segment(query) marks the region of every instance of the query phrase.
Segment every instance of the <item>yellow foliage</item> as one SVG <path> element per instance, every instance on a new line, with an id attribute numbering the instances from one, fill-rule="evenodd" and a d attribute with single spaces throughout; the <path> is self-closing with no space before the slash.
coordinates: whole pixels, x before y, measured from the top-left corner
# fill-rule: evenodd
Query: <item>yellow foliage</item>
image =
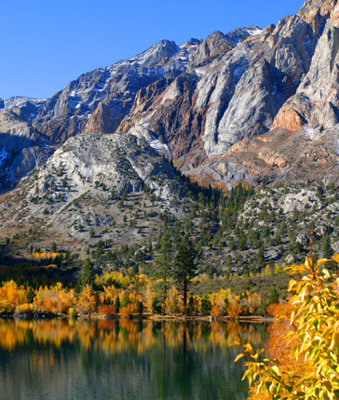
<path id="1" fill-rule="evenodd" d="M 138 311 L 135 303 L 130 303 L 126 306 L 121 308 L 120 311 L 120 315 L 124 317 L 128 317 L 132 315 L 137 313 Z"/>
<path id="2" fill-rule="evenodd" d="M 37 312 L 58 314 L 61 313 L 68 313 L 70 308 L 74 306 L 75 300 L 74 291 L 72 290 L 67 291 L 63 288 L 62 283 L 58 282 L 56 285 L 49 288 L 47 287 L 40 287 L 37 291 L 33 303 Z"/>
<path id="3" fill-rule="evenodd" d="M 246 363 L 248 368 L 245 374 L 248 378 L 252 393 L 251 399 L 296 399 L 300 400 L 331 399 L 338 398 L 339 388 L 339 278 L 324 267 L 325 263 L 332 260 L 319 259 L 316 264 L 311 251 L 311 256 L 307 257 L 304 264 L 290 266 L 285 269 L 294 274 L 300 274 L 299 281 L 292 279 L 289 284 L 288 291 L 294 293 L 283 316 L 281 312 L 276 317 L 272 328 L 271 337 L 266 349 L 270 358 L 259 360 L 262 349 L 254 353 L 252 349 L 243 344 L 244 354 L 250 357 L 251 361 Z M 283 305 L 271 306 L 271 312 L 277 314 Z M 332 259 L 338 262 L 339 257 L 336 253 Z"/>
<path id="4" fill-rule="evenodd" d="M 239 304 L 239 296 L 234 296 L 230 301 L 228 306 L 227 309 L 227 315 L 232 318 L 236 318 L 241 314 L 242 310 L 240 305 Z"/>
<path id="5" fill-rule="evenodd" d="M 26 290 L 23 286 L 19 286 L 12 280 L 5 283 L 0 289 L 0 313 L 13 313 L 18 305 L 26 302 Z"/>
<path id="6" fill-rule="evenodd" d="M 95 311 L 96 304 L 96 300 L 92 290 L 90 286 L 86 285 L 82 291 L 77 301 L 76 306 L 79 313 L 89 315 Z"/>
<path id="7" fill-rule="evenodd" d="M 33 252 L 33 257 L 37 259 L 48 259 L 58 257 L 58 256 L 65 257 L 65 255 L 64 253 L 52 252 L 35 252 L 34 254 Z"/>
<path id="8" fill-rule="evenodd" d="M 33 304 L 27 303 L 23 303 L 18 305 L 15 310 L 15 313 L 24 313 L 29 314 L 33 312 L 34 308 L 33 309 Z"/>

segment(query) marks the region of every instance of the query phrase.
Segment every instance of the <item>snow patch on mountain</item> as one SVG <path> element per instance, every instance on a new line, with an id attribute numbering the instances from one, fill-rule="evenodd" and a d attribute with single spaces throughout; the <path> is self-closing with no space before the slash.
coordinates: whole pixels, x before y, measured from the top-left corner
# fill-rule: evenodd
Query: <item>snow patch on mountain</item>
<path id="1" fill-rule="evenodd" d="M 248 32 L 250 36 L 254 36 L 259 35 L 262 31 L 263 30 L 257 27 L 256 28 L 252 29 L 254 28 L 250 29 L 247 29 L 247 33 Z"/>

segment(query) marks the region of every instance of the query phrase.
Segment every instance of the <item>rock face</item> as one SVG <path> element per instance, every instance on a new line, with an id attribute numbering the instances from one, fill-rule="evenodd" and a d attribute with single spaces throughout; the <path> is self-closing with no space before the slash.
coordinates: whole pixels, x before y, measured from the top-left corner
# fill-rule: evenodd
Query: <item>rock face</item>
<path id="1" fill-rule="evenodd" d="M 188 172 L 194 179 L 204 184 L 218 182 L 218 186 L 230 188 L 237 182 L 248 182 L 255 185 L 261 182 L 270 183 L 313 182 L 338 183 L 339 131 L 337 127 L 329 129 L 312 128 L 309 126 L 305 126 L 295 132 L 279 128 L 275 129 L 257 137 L 243 139 L 232 146 L 225 155 L 210 157 L 202 164 Z"/>
<path id="2" fill-rule="evenodd" d="M 33 121 L 33 125 L 37 130 L 42 131 L 55 142 L 60 142 L 82 131 L 99 130 L 106 132 L 114 132 L 122 118 L 128 113 L 133 103 L 137 91 L 160 79 L 172 79 L 178 75 L 185 69 L 187 61 L 186 49 L 182 50 L 173 42 L 164 40 L 158 43 L 143 53 L 133 58 L 116 63 L 110 67 L 98 69 L 81 76 L 76 80 L 71 82 L 65 89 L 58 93 L 49 100 Z"/>
<path id="3" fill-rule="evenodd" d="M 0 102 L 0 109 L 4 109 L 12 112 L 28 123 L 30 124 L 48 100 L 42 99 L 36 99 L 24 97 L 13 97 L 9 99 L 2 101 L 3 106 L 1 108 L 1 99 Z"/>
<path id="4" fill-rule="evenodd" d="M 51 142 L 39 134 L 26 122 L 17 116 L 14 112 L 4 109 L 0 111 L 0 194 L 14 187 L 18 180 L 26 175 L 34 168 L 45 163 L 52 151 Z"/>
<path id="5" fill-rule="evenodd" d="M 105 134 L 88 132 L 68 139 L 48 160 L 45 164 L 36 169 L 34 173 L 23 181 L 12 191 L 4 195 L 0 204 L 0 231 L 11 233 L 37 229 L 48 242 L 62 237 L 62 244 L 81 244 L 78 251 L 84 251 L 84 244 L 96 242 L 98 237 L 107 240 L 114 238 L 116 245 L 139 242 L 162 226 L 159 215 L 166 213 L 180 219 L 184 215 L 182 198 L 187 206 L 190 201 L 186 196 L 187 190 L 183 181 L 170 163 L 153 149 L 144 138 L 133 135 Z M 135 220 L 140 213 L 140 220 L 137 226 L 133 224 L 128 225 L 123 219 L 124 214 Z M 148 217 L 141 215 L 142 212 L 151 213 Z"/>
<path id="6" fill-rule="evenodd" d="M 326 15 L 327 19 L 322 32 L 317 42 L 310 67 L 307 73 L 301 81 L 295 95 L 288 99 L 279 112 L 273 124 L 273 127 L 284 127 L 289 128 L 290 123 L 289 116 L 294 113 L 299 116 L 300 123 L 304 124 L 306 123 L 314 127 L 330 128 L 339 123 L 339 100 L 338 96 L 339 82 L 339 23 L 338 19 L 339 5 L 332 1 L 320 2 L 307 2 L 301 10 L 299 14 L 307 20 L 313 21 L 319 14 L 313 15 L 315 10 L 314 5 L 319 3 L 318 12 L 322 15 Z"/>
<path id="7" fill-rule="evenodd" d="M 214 32 L 204 40 L 191 39 L 181 47 L 168 40 L 159 42 L 143 53 L 105 68 L 98 69 L 83 75 L 47 101 L 16 98 L 0 102 L 0 107 L 12 112 L 25 121 L 34 131 L 47 136 L 55 144 L 62 143 L 70 137 L 85 132 L 130 133 L 145 137 L 164 153 L 183 173 L 205 178 L 212 182 L 216 178 L 228 186 L 240 180 L 251 181 L 260 180 L 267 172 L 272 180 L 311 178 L 314 172 L 302 168 L 309 165 L 309 159 L 302 160 L 296 167 L 292 161 L 309 148 L 316 152 L 313 141 L 304 145 L 305 132 L 315 131 L 324 142 L 329 162 L 337 158 L 337 134 L 339 127 L 339 99 L 338 95 L 339 69 L 339 9 L 338 0 L 307 0 L 298 13 L 284 18 L 276 26 L 271 25 L 261 30 L 255 26 L 239 29 L 229 33 Z M 328 179 L 333 181 L 338 174 L 335 169 L 330 171 Z M 278 165 L 272 174 L 265 166 Z M 298 152 L 298 137 L 302 144 Z M 320 178 L 326 175 L 316 173 Z M 290 157 L 286 152 L 290 147 Z"/>

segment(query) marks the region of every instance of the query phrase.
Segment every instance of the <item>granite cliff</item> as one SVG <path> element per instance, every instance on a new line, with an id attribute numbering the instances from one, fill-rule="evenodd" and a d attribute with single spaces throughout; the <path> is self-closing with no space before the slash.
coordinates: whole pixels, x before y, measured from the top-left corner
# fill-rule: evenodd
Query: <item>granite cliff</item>
<path id="1" fill-rule="evenodd" d="M 27 175 L 35 166 L 45 162 L 55 149 L 70 138 L 85 132 L 132 134 L 143 137 L 154 147 L 173 160 L 175 166 L 201 183 L 211 183 L 230 187 L 240 181 L 259 182 L 265 179 L 270 182 L 309 181 L 321 180 L 338 183 L 339 113 L 338 80 L 339 11 L 338 0 L 307 0 L 298 13 L 284 18 L 275 26 L 269 25 L 263 29 L 253 26 L 228 33 L 214 32 L 204 40 L 192 39 L 180 46 L 171 41 L 163 40 L 137 56 L 82 75 L 50 99 L 44 100 L 17 98 L 0 101 L 0 147 L 3 169 L 2 191 L 12 188 L 18 178 Z M 24 129 L 29 140 L 14 145 L 18 154 L 11 153 L 11 148 Z"/>

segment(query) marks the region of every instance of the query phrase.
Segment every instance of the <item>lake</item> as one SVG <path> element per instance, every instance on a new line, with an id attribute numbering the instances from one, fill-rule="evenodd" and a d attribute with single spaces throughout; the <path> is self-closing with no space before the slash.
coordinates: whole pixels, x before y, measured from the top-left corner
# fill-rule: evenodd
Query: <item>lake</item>
<path id="1" fill-rule="evenodd" d="M 235 357 L 241 350 L 238 346 L 229 346 L 233 342 L 235 333 L 239 333 L 245 341 L 249 340 L 256 346 L 263 346 L 266 336 L 265 325 L 224 323 L 201 323 L 195 322 L 185 323 L 138 321 L 125 319 L 117 320 L 100 320 L 91 322 L 79 320 L 0 320 L 0 400 L 99 400 L 103 399 L 130 400 L 173 399 L 177 400 L 192 399 L 215 400 L 219 399 L 240 400 L 247 398 L 247 383 L 241 380 L 244 370 L 243 362 L 233 363 Z"/>

